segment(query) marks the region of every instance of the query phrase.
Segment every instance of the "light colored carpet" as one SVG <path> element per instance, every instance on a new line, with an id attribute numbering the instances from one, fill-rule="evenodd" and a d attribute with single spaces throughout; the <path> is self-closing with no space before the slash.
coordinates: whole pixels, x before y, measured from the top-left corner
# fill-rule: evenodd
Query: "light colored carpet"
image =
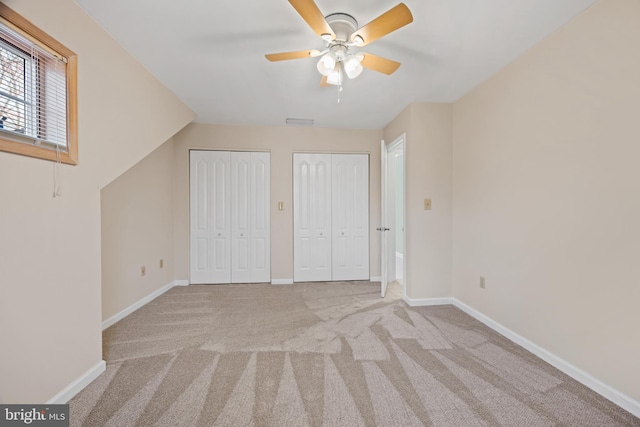
<path id="1" fill-rule="evenodd" d="M 108 370 L 70 402 L 71 425 L 104 426 L 400 426 L 640 426 L 639 420 L 452 306 L 409 308 L 401 299 L 399 284 L 391 288 L 385 300 L 379 297 L 379 284 L 336 282 L 286 286 L 252 285 L 192 286 L 174 288 L 103 332 L 104 354 Z"/>

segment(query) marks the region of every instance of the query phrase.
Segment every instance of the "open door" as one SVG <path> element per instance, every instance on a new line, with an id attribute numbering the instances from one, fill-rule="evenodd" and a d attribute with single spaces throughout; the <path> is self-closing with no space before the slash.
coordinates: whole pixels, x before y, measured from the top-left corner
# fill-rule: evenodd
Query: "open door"
<path id="1" fill-rule="evenodd" d="M 388 262 L 388 252 L 387 231 L 390 229 L 386 227 L 387 221 L 387 205 L 386 201 L 387 185 L 387 170 L 386 166 L 387 162 L 387 148 L 383 139 L 381 142 L 381 226 L 376 229 L 381 232 L 381 297 L 384 298 L 386 294 L 388 279 L 388 274 L 387 270 Z"/>

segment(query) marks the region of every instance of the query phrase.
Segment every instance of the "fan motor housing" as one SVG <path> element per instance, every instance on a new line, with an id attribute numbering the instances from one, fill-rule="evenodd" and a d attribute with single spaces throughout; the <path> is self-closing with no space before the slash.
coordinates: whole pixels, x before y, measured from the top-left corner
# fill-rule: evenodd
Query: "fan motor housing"
<path id="1" fill-rule="evenodd" d="M 336 36 L 334 42 L 345 43 L 349 41 L 351 35 L 355 32 L 358 27 L 357 20 L 350 15 L 343 13 L 334 13 L 325 17 L 325 19 L 333 31 Z"/>

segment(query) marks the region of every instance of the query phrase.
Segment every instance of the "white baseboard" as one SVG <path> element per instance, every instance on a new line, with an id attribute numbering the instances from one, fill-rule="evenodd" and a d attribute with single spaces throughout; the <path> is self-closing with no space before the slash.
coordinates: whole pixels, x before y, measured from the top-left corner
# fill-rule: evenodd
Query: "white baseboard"
<path id="1" fill-rule="evenodd" d="M 294 280 L 292 279 L 272 279 L 271 282 L 272 285 L 292 285 L 294 282 Z"/>
<path id="2" fill-rule="evenodd" d="M 190 284 L 189 280 L 176 280 L 173 282 L 174 286 L 189 286 Z"/>
<path id="3" fill-rule="evenodd" d="M 407 296 L 404 296 L 404 300 L 410 307 L 425 306 L 451 305 L 453 304 L 453 298 L 448 297 L 442 298 L 417 299 L 413 299 Z"/>
<path id="4" fill-rule="evenodd" d="M 78 378 L 53 397 L 45 403 L 48 404 L 65 404 L 81 391 L 106 370 L 106 362 L 102 360 Z"/>
<path id="5" fill-rule="evenodd" d="M 380 282 L 382 281 L 382 277 L 378 276 L 371 276 L 369 280 L 369 281 L 374 282 Z"/>
<path id="6" fill-rule="evenodd" d="M 454 298 L 452 304 L 489 327 L 527 350 L 571 377 L 634 415 L 640 418 L 640 403 L 632 398 L 602 382 L 591 375 L 514 332 L 469 306 Z"/>
<path id="7" fill-rule="evenodd" d="M 166 292 L 175 286 L 188 286 L 190 282 L 182 280 L 178 280 L 170 283 L 143 298 L 127 308 L 112 316 L 106 320 L 102 324 L 102 329 L 104 330 L 143 306 L 154 299 Z"/>

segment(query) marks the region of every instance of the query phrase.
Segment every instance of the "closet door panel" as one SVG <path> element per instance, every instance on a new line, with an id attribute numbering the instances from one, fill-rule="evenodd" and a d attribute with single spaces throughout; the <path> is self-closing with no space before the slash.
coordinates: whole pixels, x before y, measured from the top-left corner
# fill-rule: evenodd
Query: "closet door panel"
<path id="1" fill-rule="evenodd" d="M 270 263 L 270 153 L 251 153 L 250 172 L 250 199 L 251 203 L 250 208 L 250 226 L 251 244 L 250 248 L 251 282 L 270 282 L 271 278 Z"/>
<path id="2" fill-rule="evenodd" d="M 351 206 L 350 200 L 353 192 L 353 183 L 350 177 L 350 156 L 346 155 L 332 155 L 332 167 L 333 171 L 332 182 L 332 203 L 333 207 L 332 214 L 333 231 L 332 236 L 333 241 L 332 262 L 332 276 L 333 280 L 341 280 L 347 276 L 345 272 L 351 264 L 352 251 L 349 231 L 351 226 L 350 221 L 351 219 L 349 210 Z"/>
<path id="3" fill-rule="evenodd" d="M 353 204 L 353 217 L 352 230 L 354 250 L 353 267 L 353 274 L 356 280 L 369 280 L 369 159 L 367 155 L 358 155 L 354 157 L 353 176 L 354 183 Z"/>
<path id="4" fill-rule="evenodd" d="M 251 203 L 250 198 L 250 171 L 251 153 L 243 152 L 231 152 L 231 211 L 232 215 L 231 264 L 232 268 L 231 277 L 231 283 L 245 283 L 249 282 L 251 278 L 250 255 L 250 207 Z"/>
<path id="5" fill-rule="evenodd" d="M 212 235 L 213 239 L 212 259 L 214 260 L 213 265 L 213 272 L 211 278 L 210 283 L 229 283 L 231 272 L 230 246 L 231 242 L 230 179 L 230 156 L 228 152 L 217 152 L 213 151 L 208 153 L 210 154 L 212 165 L 212 177 L 214 181 L 210 184 L 213 190 L 210 195 L 214 227 Z"/>
<path id="6" fill-rule="evenodd" d="M 332 183 L 332 202 L 333 206 L 332 217 L 333 228 L 332 233 L 333 254 L 332 259 L 332 280 L 369 280 L 369 241 L 368 237 L 369 219 L 369 190 L 368 155 L 342 154 L 333 154 L 332 159 L 333 176 Z"/>
<path id="7" fill-rule="evenodd" d="M 301 280 L 304 277 L 310 275 L 313 268 L 312 255 L 312 217 L 311 194 L 311 159 L 306 156 L 300 155 L 294 155 L 294 227 L 295 253 L 294 257 L 295 271 L 299 273 L 296 277 Z M 296 164 L 296 158 L 299 159 Z"/>
<path id="8" fill-rule="evenodd" d="M 324 154 L 303 154 L 295 153 L 294 157 L 293 176 L 294 186 L 294 281 L 331 281 L 331 156 Z"/>
<path id="9" fill-rule="evenodd" d="M 191 184 L 190 193 L 190 200 L 191 206 L 190 210 L 191 246 L 191 283 L 205 283 L 209 280 L 212 268 L 209 249 L 212 230 L 212 224 L 210 224 L 210 200 L 209 196 L 210 190 L 209 185 L 211 181 L 211 166 L 208 159 L 195 156 L 192 155 L 190 161 L 190 180 Z"/>
<path id="10" fill-rule="evenodd" d="M 197 284 L 212 283 L 229 283 L 231 275 L 230 248 L 230 157 L 228 152 L 200 151 L 190 151 L 190 189 L 191 269 L 191 283 Z"/>
<path id="11" fill-rule="evenodd" d="M 312 215 L 314 231 L 314 242 L 312 256 L 314 260 L 314 267 L 318 275 L 317 280 L 325 281 L 330 280 L 331 274 L 331 234 L 332 222 L 331 213 L 332 207 L 331 190 L 332 172 L 331 155 L 325 154 L 314 154 L 313 158 L 315 166 L 312 172 L 312 204 L 314 208 Z"/>

